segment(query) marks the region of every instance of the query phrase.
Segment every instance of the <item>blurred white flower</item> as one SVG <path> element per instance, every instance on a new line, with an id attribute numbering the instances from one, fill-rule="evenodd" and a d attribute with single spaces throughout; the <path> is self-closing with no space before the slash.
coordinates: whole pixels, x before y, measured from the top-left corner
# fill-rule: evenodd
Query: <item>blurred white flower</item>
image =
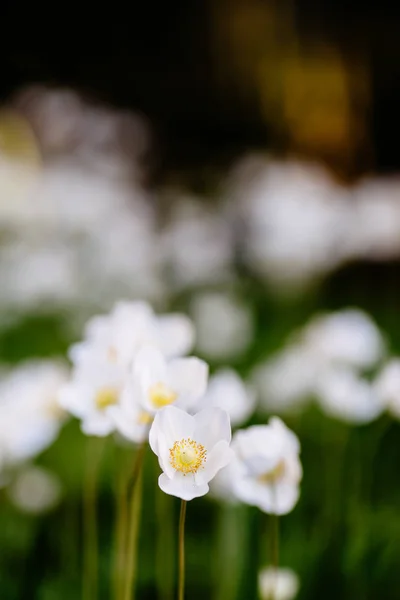
<path id="1" fill-rule="evenodd" d="M 373 366 L 382 358 L 385 348 L 383 337 L 378 328 L 367 314 L 358 309 L 347 309 L 341 311 L 313 318 L 303 331 L 304 342 L 320 361 L 338 362 L 359 368 L 367 368 Z"/>
<path id="2" fill-rule="evenodd" d="M 253 426 L 246 429 L 237 431 L 234 435 L 232 443 L 234 454 L 232 465 L 233 486 L 236 496 L 243 502 L 256 506 L 266 513 L 282 515 L 290 512 L 297 502 L 300 494 L 299 484 L 302 477 L 302 469 L 299 457 L 300 445 L 297 437 L 278 417 L 270 418 L 269 424 Z"/>
<path id="3" fill-rule="evenodd" d="M 173 283 L 179 287 L 196 286 L 230 280 L 234 252 L 232 235 L 229 226 L 221 214 L 191 197 L 183 197 L 176 203 L 169 221 L 163 231 L 160 250 L 163 256 Z"/>
<path id="4" fill-rule="evenodd" d="M 44 360 L 28 362 L 3 375 L 0 384 L 0 455 L 7 466 L 12 466 L 35 456 L 49 446 L 57 437 L 61 427 L 67 415 L 60 408 L 57 401 L 58 392 L 67 379 L 68 371 L 64 363 Z"/>
<path id="5" fill-rule="evenodd" d="M 163 472 L 159 478 L 159 486 L 165 493 L 179 497 L 184 500 L 190 500 L 205 495 L 209 490 L 208 484 L 221 468 L 225 467 L 231 459 L 232 452 L 229 446 L 231 439 L 231 430 L 228 413 L 218 408 L 206 409 L 192 416 L 174 406 L 168 406 L 157 413 L 150 431 L 149 440 L 151 448 L 158 458 L 160 466 Z"/>
<path id="6" fill-rule="evenodd" d="M 297 596 L 300 586 L 298 576 L 291 569 L 285 568 L 275 568 L 270 566 L 262 569 L 259 573 L 258 578 L 258 586 L 260 598 L 262 600 L 292 600 Z"/>
<path id="7" fill-rule="evenodd" d="M 74 372 L 70 382 L 65 385 L 59 392 L 59 403 L 62 408 L 81 420 L 81 428 L 85 434 L 103 437 L 109 435 L 115 428 L 115 424 L 109 413 L 109 408 L 118 404 L 125 385 L 127 374 L 125 369 L 118 365 L 110 362 L 92 360 Z"/>
<path id="8" fill-rule="evenodd" d="M 252 375 L 252 380 L 259 393 L 261 406 L 266 411 L 279 413 L 292 412 L 304 407 L 305 403 L 313 395 L 319 365 L 318 358 L 306 348 L 304 344 L 296 343 L 285 348 L 268 360 L 256 366 Z"/>
<path id="9" fill-rule="evenodd" d="M 132 382 L 134 401 L 137 397 L 144 410 L 151 414 L 166 406 L 173 404 L 188 409 L 194 406 L 206 391 L 208 378 L 208 365 L 203 361 L 195 357 L 177 358 L 167 361 L 161 351 L 153 346 L 144 346 L 139 350 L 133 363 Z"/>
<path id="10" fill-rule="evenodd" d="M 111 312 L 106 315 L 95 316 L 89 320 L 86 326 L 84 341 L 70 347 L 69 356 L 76 368 L 87 360 L 107 360 L 122 367 L 129 367 L 132 363 L 138 350 L 145 345 L 154 345 L 167 357 L 172 357 L 184 355 L 192 348 L 194 340 L 194 328 L 189 318 L 182 314 L 174 313 L 156 315 L 149 304 L 141 301 L 131 302 L 116 302 Z"/>
<path id="11" fill-rule="evenodd" d="M 391 414 L 397 418 L 400 418 L 400 358 L 395 358 L 386 363 L 378 375 L 374 383 L 374 390 L 381 402 L 383 407 L 388 409 Z"/>
<path id="12" fill-rule="evenodd" d="M 225 368 L 216 372 L 210 379 L 205 395 L 200 402 L 201 407 L 204 408 L 213 406 L 221 408 L 229 414 L 232 426 L 240 425 L 250 417 L 255 408 L 256 399 L 254 391 L 250 385 L 245 383 L 237 373 L 233 369 Z"/>
<path id="13" fill-rule="evenodd" d="M 354 372 L 351 368 L 343 366 L 329 368 L 320 375 L 316 388 L 316 394 L 320 405 L 323 411 L 329 416 L 340 419 L 352 424 L 361 424 L 370 422 L 378 417 L 381 413 L 384 407 L 373 387 L 368 381 L 362 378 Z"/>
<path id="14" fill-rule="evenodd" d="M 43 468 L 35 466 L 28 466 L 23 471 L 18 472 L 7 489 L 8 495 L 13 504 L 18 507 L 21 511 L 32 514 L 40 514 L 48 511 L 54 508 L 60 501 L 62 493 L 62 487 L 60 481 L 55 474 Z"/>
<path id="15" fill-rule="evenodd" d="M 253 339 L 254 331 L 253 316 L 249 307 L 233 295 L 221 292 L 204 292 L 196 294 L 191 305 L 191 314 L 194 320 L 197 334 L 196 345 L 198 351 L 211 359 L 219 360 L 233 358 L 245 352 Z"/>

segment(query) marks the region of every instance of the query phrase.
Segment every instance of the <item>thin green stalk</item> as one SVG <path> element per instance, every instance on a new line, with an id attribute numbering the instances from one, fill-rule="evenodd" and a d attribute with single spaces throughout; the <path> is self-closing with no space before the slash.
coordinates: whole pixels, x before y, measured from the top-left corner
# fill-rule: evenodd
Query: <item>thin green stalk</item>
<path id="1" fill-rule="evenodd" d="M 173 497 L 160 491 L 159 487 L 155 485 L 156 495 L 155 501 L 156 507 L 157 525 L 156 554 L 156 574 L 157 594 L 158 600 L 173 600 L 174 596 L 174 554 L 173 550 L 174 546 L 174 534 L 172 514 L 173 510 Z"/>
<path id="2" fill-rule="evenodd" d="M 97 600 L 98 594 L 98 542 L 97 519 L 97 488 L 102 446 L 99 440 L 88 438 L 87 442 L 86 465 L 83 492 L 83 522 L 84 542 L 83 585 L 83 600 Z"/>
<path id="3" fill-rule="evenodd" d="M 185 543 L 184 536 L 185 522 L 187 502 L 185 500 L 181 500 L 181 506 L 179 524 L 179 568 L 178 591 L 178 600 L 184 600 L 185 576 Z"/>
<path id="4" fill-rule="evenodd" d="M 135 592 L 135 578 L 137 570 L 137 551 L 139 527 L 142 501 L 143 473 L 143 463 L 144 455 L 147 443 L 144 441 L 138 451 L 132 476 L 131 484 L 133 490 L 130 502 L 130 509 L 128 529 L 127 549 L 125 569 L 126 573 L 125 587 L 123 596 L 124 600 L 133 600 Z"/>
<path id="5" fill-rule="evenodd" d="M 273 595 L 272 600 L 277 600 L 277 585 L 278 579 L 279 557 L 279 517 L 275 514 L 270 514 L 270 531 L 271 553 L 271 564 L 274 571 L 274 584 Z"/>
<path id="6" fill-rule="evenodd" d="M 117 468 L 117 477 L 115 493 L 115 521 L 114 544 L 113 582 L 113 591 L 115 600 L 121 600 L 123 597 L 124 573 L 124 569 L 127 545 L 128 517 L 128 509 L 127 486 L 128 476 L 127 472 L 126 457 L 122 456 L 118 453 L 119 468 Z"/>

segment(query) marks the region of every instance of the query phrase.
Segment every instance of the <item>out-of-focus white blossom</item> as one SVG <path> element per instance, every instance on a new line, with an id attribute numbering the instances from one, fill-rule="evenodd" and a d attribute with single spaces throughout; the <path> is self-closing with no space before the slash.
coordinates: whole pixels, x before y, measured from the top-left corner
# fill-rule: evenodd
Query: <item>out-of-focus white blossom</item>
<path id="1" fill-rule="evenodd" d="M 60 501 L 62 494 L 62 487 L 60 481 L 55 474 L 43 468 L 35 466 L 29 466 L 18 472 L 7 489 L 8 495 L 14 505 L 18 507 L 21 511 L 32 514 L 40 514 L 48 511 L 54 508 Z"/>
<path id="2" fill-rule="evenodd" d="M 272 413 L 294 412 L 304 406 L 306 400 L 310 399 L 313 394 L 319 366 L 318 358 L 302 344 L 298 343 L 289 346 L 266 361 L 257 365 L 253 372 L 252 379 L 259 393 L 262 408 Z"/>
<path id="3" fill-rule="evenodd" d="M 368 368 L 375 365 L 383 356 L 385 347 L 382 335 L 378 328 L 369 316 L 359 309 L 348 309 L 314 318 L 303 331 L 304 343 L 315 355 L 321 361 L 347 364 L 356 368 Z"/>
<path id="4" fill-rule="evenodd" d="M 374 390 L 381 402 L 383 407 L 388 409 L 390 413 L 398 419 L 400 418 L 400 358 L 394 358 L 384 365 L 384 366 L 378 375 L 374 383 Z"/>
<path id="5" fill-rule="evenodd" d="M 228 224 L 220 213 L 191 197 L 183 197 L 175 206 L 163 233 L 160 251 L 164 258 L 171 279 L 177 287 L 196 286 L 217 283 L 231 279 L 231 272 L 233 260 L 233 236 Z"/>
<path id="6" fill-rule="evenodd" d="M 258 586 L 260 598 L 262 600 L 292 600 L 297 596 L 300 586 L 299 579 L 295 572 L 287 568 L 276 568 L 271 566 L 262 569 L 259 573 L 258 578 Z"/>
<path id="7" fill-rule="evenodd" d="M 3 375 L 0 382 L 0 454 L 6 467 L 10 467 L 34 457 L 50 445 L 57 437 L 61 427 L 67 415 L 59 406 L 57 400 L 58 392 L 67 379 L 68 373 L 66 366 L 62 363 L 42 360 L 28 362 Z"/>
<path id="8" fill-rule="evenodd" d="M 245 383 L 233 369 L 225 368 L 216 372 L 210 379 L 205 396 L 201 399 L 200 404 L 201 408 L 204 408 L 213 406 L 221 408 L 229 414 L 232 426 L 240 425 L 248 419 L 254 411 L 256 399 L 254 391 L 250 385 Z"/>
<path id="9" fill-rule="evenodd" d="M 193 416 L 173 406 L 167 406 L 156 414 L 155 418 L 150 431 L 149 440 L 151 448 L 158 458 L 160 466 L 163 472 L 159 478 L 159 486 L 165 493 L 189 500 L 205 495 L 209 490 L 209 483 L 221 468 L 226 466 L 232 458 L 232 452 L 229 446 L 231 439 L 231 430 L 228 413 L 218 408 L 205 409 Z"/>
<path id="10" fill-rule="evenodd" d="M 256 506 L 266 513 L 282 515 L 290 512 L 297 503 L 300 492 L 299 486 L 302 476 L 302 469 L 299 457 L 300 445 L 297 437 L 278 417 L 270 419 L 269 425 L 259 425 L 235 432 L 232 442 L 232 447 L 234 454 L 231 471 L 234 493 L 243 502 Z"/>
<path id="11" fill-rule="evenodd" d="M 246 351 L 252 340 L 254 333 L 254 327 L 253 316 L 249 307 L 236 297 L 228 293 L 220 292 L 201 292 L 194 297 L 191 307 L 191 313 L 193 317 L 196 329 L 196 346 L 198 351 L 211 359 L 220 360 L 234 358 Z"/>
<path id="12" fill-rule="evenodd" d="M 361 424 L 370 422 L 375 419 L 381 414 L 383 407 L 378 395 L 370 383 L 355 373 L 351 368 L 343 366 L 335 366 L 320 375 L 316 388 L 316 395 L 320 405 L 324 412 L 330 416 L 354 424 Z"/>

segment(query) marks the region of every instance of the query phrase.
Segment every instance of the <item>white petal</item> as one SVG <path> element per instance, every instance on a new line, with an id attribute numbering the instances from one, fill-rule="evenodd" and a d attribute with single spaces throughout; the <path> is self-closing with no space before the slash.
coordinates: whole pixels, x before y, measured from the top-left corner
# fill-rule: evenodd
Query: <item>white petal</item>
<path id="1" fill-rule="evenodd" d="M 165 359 L 161 352 L 154 346 L 146 345 L 139 350 L 133 365 L 133 374 L 134 380 L 140 381 L 142 389 L 148 389 L 152 384 L 165 381 L 166 377 L 167 367 Z"/>
<path id="2" fill-rule="evenodd" d="M 179 401 L 187 405 L 204 395 L 207 386 L 208 376 L 208 365 L 203 361 L 195 357 L 187 357 L 189 358 L 175 359 L 168 364 L 168 378 L 167 383 L 179 396 Z"/>
<path id="3" fill-rule="evenodd" d="M 229 443 L 231 440 L 231 429 L 229 416 L 227 412 L 219 408 L 213 407 L 201 411 L 194 416 L 196 425 L 195 427 L 194 438 L 197 443 L 201 443 L 209 452 L 220 440 L 224 440 Z"/>
<path id="4" fill-rule="evenodd" d="M 82 432 L 88 435 L 92 435 L 100 437 L 104 437 L 108 435 L 115 430 L 115 426 L 111 419 L 97 413 L 93 413 L 92 415 L 87 415 L 82 422 L 81 425 Z"/>
<path id="5" fill-rule="evenodd" d="M 164 355 L 168 357 L 181 356 L 188 353 L 192 349 L 194 341 L 194 327 L 191 320 L 184 315 L 177 313 L 159 317 L 158 319 L 158 323 L 160 338 L 160 348 Z"/>
<path id="6" fill-rule="evenodd" d="M 107 415 L 113 422 L 117 431 L 127 439 L 138 444 L 143 442 L 148 438 L 150 425 L 140 421 L 141 414 L 133 411 L 129 412 L 125 411 L 119 406 L 110 406 L 107 410 Z"/>
<path id="7" fill-rule="evenodd" d="M 228 465 L 233 457 L 233 451 L 225 440 L 222 440 L 216 444 L 208 455 L 203 469 L 196 473 L 195 478 L 198 485 L 209 482 L 210 480 L 214 478 L 218 471 Z"/>
<path id="8" fill-rule="evenodd" d="M 153 452 L 159 456 L 163 452 L 168 455 L 163 460 L 169 460 L 169 449 L 173 446 L 176 441 L 193 437 L 195 426 L 195 418 L 184 411 L 173 406 L 167 406 L 159 411 L 156 415 L 150 430 L 149 442 Z"/>
<path id="9" fill-rule="evenodd" d="M 179 473 L 176 473 L 172 479 L 168 478 L 165 474 L 161 474 L 158 481 L 161 490 L 170 495 L 175 496 L 187 501 L 194 499 L 194 498 L 204 496 L 209 490 L 209 485 L 204 484 L 197 486 L 193 477 Z"/>

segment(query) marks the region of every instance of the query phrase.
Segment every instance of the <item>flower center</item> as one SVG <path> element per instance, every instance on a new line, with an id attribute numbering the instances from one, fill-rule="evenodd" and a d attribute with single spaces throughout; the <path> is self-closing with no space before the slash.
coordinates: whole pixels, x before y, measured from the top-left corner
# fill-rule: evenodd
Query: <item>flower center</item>
<path id="1" fill-rule="evenodd" d="M 276 483 L 283 475 L 286 469 L 285 464 L 282 459 L 273 469 L 262 474 L 257 477 L 257 479 L 260 483 L 268 485 L 272 485 Z"/>
<path id="2" fill-rule="evenodd" d="M 150 424 L 153 420 L 153 416 L 148 413 L 144 411 L 141 411 L 137 419 L 137 423 L 141 425 L 146 425 Z"/>
<path id="3" fill-rule="evenodd" d="M 117 404 L 119 396 L 119 390 L 115 387 L 105 387 L 100 389 L 97 393 L 95 398 L 95 402 L 97 409 L 102 410 L 110 406 Z"/>
<path id="4" fill-rule="evenodd" d="M 171 404 L 176 400 L 177 394 L 172 390 L 160 382 L 155 384 L 150 388 L 149 393 L 149 397 L 151 402 L 154 407 L 158 409 Z"/>
<path id="5" fill-rule="evenodd" d="M 196 473 L 203 465 L 206 460 L 206 454 L 207 452 L 202 445 L 189 438 L 174 442 L 173 447 L 169 450 L 170 456 L 170 462 L 174 469 L 181 472 L 185 475 L 189 473 Z"/>

